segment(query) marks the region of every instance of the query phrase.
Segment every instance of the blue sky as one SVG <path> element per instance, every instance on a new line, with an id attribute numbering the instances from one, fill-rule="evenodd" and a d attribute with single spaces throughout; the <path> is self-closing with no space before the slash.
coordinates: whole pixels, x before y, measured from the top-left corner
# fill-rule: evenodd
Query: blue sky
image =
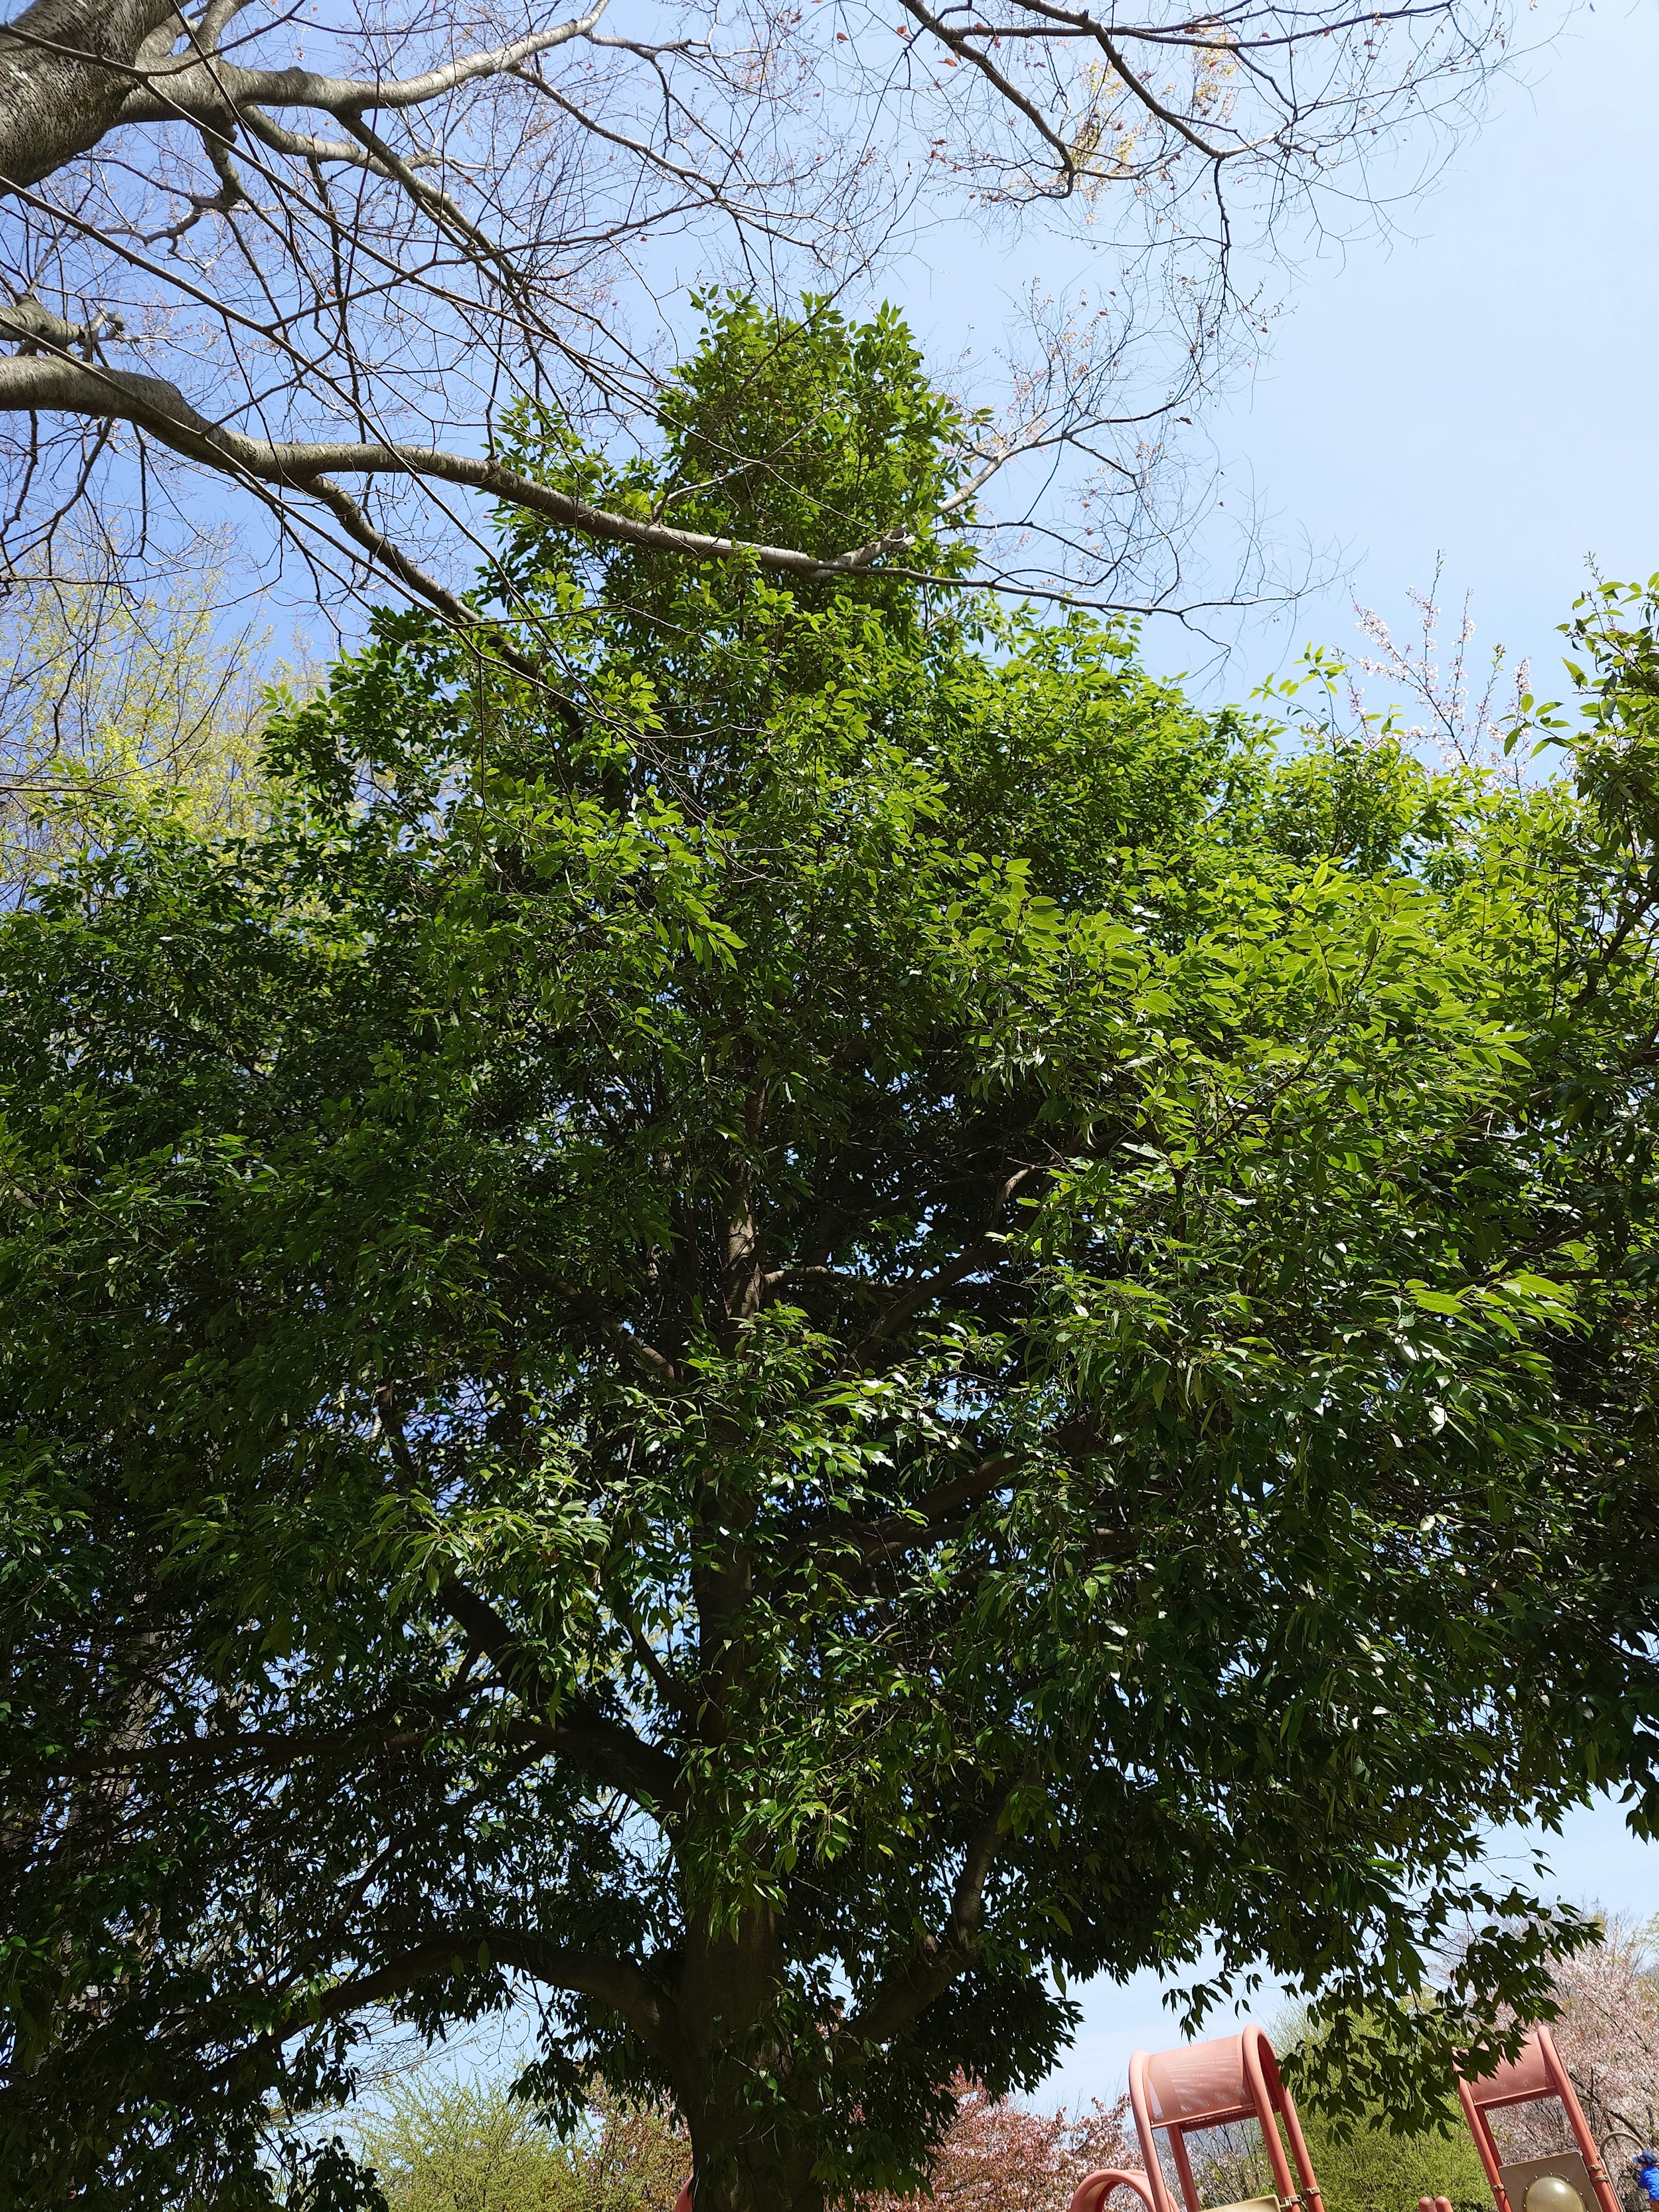
<path id="1" fill-rule="evenodd" d="M 1611 577 L 1644 577 L 1659 567 L 1659 453 L 1652 405 L 1659 341 L 1659 238 L 1653 223 L 1659 149 L 1650 109 L 1659 57 L 1659 9 L 1579 10 L 1553 46 L 1522 65 L 1531 84 L 1500 88 L 1491 121 L 1459 151 L 1440 189 L 1414 210 L 1412 238 L 1364 245 L 1308 264 L 1264 371 L 1224 413 L 1219 436 L 1232 473 L 1251 478 L 1266 505 L 1316 544 L 1341 541 L 1353 566 L 1353 594 L 1392 618 L 1403 613 L 1406 587 L 1426 582 L 1441 552 L 1450 589 L 1471 589 L 1480 635 L 1534 655 L 1540 680 L 1559 670 L 1558 624 L 1584 581 L 1587 556 Z M 1250 640 L 1245 655 L 1258 670 L 1311 634 L 1346 643 L 1354 635 L 1347 591 Z"/>
<path id="2" fill-rule="evenodd" d="M 1304 252 L 1260 373 L 1224 402 L 1213 424 L 1233 512 L 1254 497 L 1286 542 L 1337 550 L 1346 577 L 1287 616 L 1249 628 L 1220 686 L 1236 697 L 1311 641 L 1357 647 L 1353 597 L 1398 623 L 1442 554 L 1448 599 L 1472 592 L 1480 646 L 1502 640 L 1514 657 L 1530 654 L 1547 696 L 1559 696 L 1560 623 L 1585 581 L 1587 556 L 1609 577 L 1644 577 L 1659 568 L 1659 450 L 1652 412 L 1659 335 L 1659 234 L 1654 221 L 1659 143 L 1649 111 L 1659 68 L 1659 8 L 1579 7 L 1565 21 L 1522 8 L 1518 43 L 1534 47 L 1495 88 L 1486 124 L 1465 139 L 1430 195 L 1396 212 L 1394 235 Z M 932 357 L 949 359 L 969 322 L 983 340 L 1033 268 L 1054 284 L 1088 279 L 1080 249 L 1033 239 L 1008 254 L 957 231 L 930 241 L 930 268 L 910 270 L 898 292 Z M 1195 663 L 1200 648 L 1168 627 L 1148 634 L 1148 658 L 1168 672 Z"/>

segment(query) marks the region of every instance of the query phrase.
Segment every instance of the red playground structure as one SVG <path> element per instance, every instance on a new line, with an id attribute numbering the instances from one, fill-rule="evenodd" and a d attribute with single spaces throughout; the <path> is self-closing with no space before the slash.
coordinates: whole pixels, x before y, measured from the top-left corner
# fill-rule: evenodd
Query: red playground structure
<path id="1" fill-rule="evenodd" d="M 1583 2110 L 1547 2027 L 1531 2029 L 1514 2061 L 1500 2065 L 1493 2075 L 1458 2084 L 1463 2110 L 1498 2212 L 1621 2212 Z M 1559 2101 L 1573 2143 L 1543 2157 L 1504 2164 L 1487 2116 L 1492 2110 L 1552 2100 Z"/>
<path id="2" fill-rule="evenodd" d="M 1324 2212 L 1294 2100 L 1281 2082 L 1272 2047 L 1260 2028 L 1249 2024 L 1241 2033 L 1158 2054 L 1135 2052 L 1130 2065 L 1130 2100 L 1145 2171 L 1109 2168 L 1089 2173 L 1073 2193 L 1069 2212 L 1103 2212 L 1114 2189 L 1127 2187 L 1146 2212 Z M 1516 2058 L 1487 2076 L 1458 2083 L 1462 2108 L 1492 2193 L 1496 2212 L 1622 2212 L 1589 2126 L 1547 2028 L 1531 2029 Z M 1200 2198 L 1187 2145 L 1188 2136 L 1250 2121 L 1259 2128 L 1275 2193 L 1207 2208 Z M 1543 2156 L 1504 2163 L 1488 2116 L 1492 2111 L 1553 2100 L 1559 2104 L 1571 2142 Z M 1419 2198 L 1418 2212 L 1453 2212 L 1447 2198 Z M 1182 2202 L 1176 2206 L 1160 2148 L 1166 2150 Z"/>
<path id="3" fill-rule="evenodd" d="M 1131 2059 L 1128 2093 L 1145 2169 L 1103 2168 L 1087 2174 L 1072 2196 L 1069 2212 L 1103 2212 L 1114 2191 L 1127 2187 L 1139 2201 L 1139 2212 L 1325 2212 L 1294 2101 L 1280 2079 L 1274 2052 L 1261 2027 L 1248 2023 L 1240 2033 L 1155 2054 L 1138 2051 Z M 1516 2057 L 1487 2076 L 1458 2082 L 1462 2108 L 1492 2193 L 1496 2212 L 1622 2212 L 1582 2107 L 1547 2027 L 1530 2030 Z M 1187 2138 L 1251 2122 L 1259 2129 L 1273 2191 L 1220 2206 L 1206 2206 L 1200 2197 Z M 1504 2163 L 1488 2115 L 1493 2111 L 1552 2100 L 1559 2102 L 1572 2142 L 1542 2156 Z M 1659 2156 L 1645 2151 L 1633 2162 L 1656 2210 L 1659 2212 Z M 1423 2197 L 1417 2212 L 1453 2212 L 1447 2198 Z M 690 2183 L 676 2203 L 675 2212 L 693 2212 Z M 1167 2172 L 1172 2171 L 1182 2200 L 1177 2206 Z"/>
<path id="4" fill-rule="evenodd" d="M 1086 2177 L 1072 2197 L 1071 2212 L 1102 2212 L 1108 2195 L 1121 2185 L 1133 2189 L 1148 2212 L 1177 2212 L 1159 2156 L 1158 2136 L 1164 2136 L 1182 2200 L 1180 2212 L 1324 2212 L 1293 2100 L 1281 2082 L 1273 2048 L 1261 2028 L 1250 2023 L 1237 2035 L 1215 2039 L 1159 2054 L 1135 2052 L 1130 2066 L 1130 2101 L 1146 2170 L 1103 2169 Z M 1259 2126 L 1275 2194 L 1249 2198 L 1224 2208 L 1206 2208 L 1199 2194 L 1186 2142 L 1189 2135 L 1249 2121 Z"/>

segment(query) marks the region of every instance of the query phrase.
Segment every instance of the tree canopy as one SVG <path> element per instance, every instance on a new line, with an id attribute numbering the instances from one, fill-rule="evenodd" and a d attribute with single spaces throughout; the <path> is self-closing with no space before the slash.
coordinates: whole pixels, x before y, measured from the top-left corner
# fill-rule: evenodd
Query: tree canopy
<path id="1" fill-rule="evenodd" d="M 1543 1816 L 1626 1778 L 1653 1809 L 1652 1092 L 1659 1052 L 1650 606 L 1590 623 L 1606 686 L 1567 782 L 1432 773 L 1389 742 L 1301 744 L 1148 676 L 1126 630 L 1004 613 L 894 577 L 787 578 L 574 536 L 518 508 L 503 523 L 511 587 L 453 628 L 401 614 L 273 726 L 269 820 L 216 838 L 153 803 L 0 927 L 0 1425 L 4 1433 L 6 2169 L 25 2203 L 239 2203 L 271 2124 L 349 2085 L 355 2039 L 388 2014 L 428 2033 L 538 1990 L 537 2098 L 574 2116 L 592 2077 L 684 2116 L 708 2212 L 771 2212 L 915 2183 L 960 2069 L 996 2093 L 1042 2077 L 1075 2021 L 1074 1980 L 1186 1965 L 1197 2013 L 1261 1962 L 1311 1995 L 1332 2070 L 1403 2117 L 1437 2110 L 1452 2049 L 1494 2050 L 1500 2007 L 1547 2003 L 1551 1956 L 1586 1932 L 1482 1874 L 1484 1819 Z M 947 418 L 900 325 L 725 304 L 664 408 L 657 455 L 606 495 L 747 534 L 805 494 L 877 536 L 939 504 Z M 520 415 L 515 465 L 572 490 L 607 470 L 556 417 Z M 790 469 L 716 469 L 735 410 Z"/>

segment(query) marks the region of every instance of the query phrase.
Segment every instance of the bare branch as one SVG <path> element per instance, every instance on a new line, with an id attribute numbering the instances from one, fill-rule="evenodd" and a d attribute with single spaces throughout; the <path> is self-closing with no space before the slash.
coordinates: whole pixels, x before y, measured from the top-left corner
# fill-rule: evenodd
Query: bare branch
<path id="1" fill-rule="evenodd" d="M 252 102 L 265 108 L 305 108 L 355 120 L 367 112 L 395 111 L 430 104 L 467 84 L 511 73 L 538 56 L 593 31 L 611 3 L 600 0 L 587 14 L 497 48 L 480 52 L 405 81 L 345 78 L 294 68 L 280 70 L 251 70 L 215 57 L 208 80 L 217 94 L 240 109 Z M 162 122 L 193 106 L 202 61 L 193 55 L 139 71 L 140 82 L 127 96 L 118 116 L 121 122 Z"/>
<path id="2" fill-rule="evenodd" d="M 1132 20 L 1054 0 L 961 10 L 905 0 L 902 32 L 866 0 L 814 16 L 757 0 L 671 0 L 644 36 L 611 33 L 605 0 L 549 18 L 538 0 L 495 0 L 476 27 L 438 9 L 390 18 L 359 0 L 328 0 L 301 26 L 265 0 L 211 0 L 191 21 L 169 0 L 33 0 L 0 33 L 0 277 L 19 298 L 0 335 L 58 357 L 55 383 L 5 362 L 0 412 L 29 417 L 13 439 L 0 559 L 26 559 L 81 502 L 124 497 L 131 447 L 99 426 L 122 421 L 253 495 L 273 518 L 273 542 L 325 562 L 343 539 L 352 590 L 375 571 L 456 622 L 483 535 L 443 488 L 524 507 L 580 538 L 817 581 L 875 565 L 893 579 L 1106 611 L 1200 611 L 1285 596 L 1253 547 L 1219 590 L 1189 581 L 1198 518 L 1218 488 L 1174 442 L 1216 378 L 1253 344 L 1258 304 L 1233 291 L 1233 230 L 1249 208 L 1257 246 L 1334 193 L 1384 133 L 1468 118 L 1505 39 L 1504 0 L 1428 0 L 1379 13 L 1256 0 L 1194 15 L 1177 3 Z M 580 435 L 647 443 L 672 344 L 640 246 L 672 233 L 678 268 L 789 292 L 863 285 L 882 253 L 911 240 L 925 200 L 928 216 L 1044 206 L 1110 249 L 1090 307 L 1029 302 L 991 429 L 971 390 L 963 479 L 940 514 L 979 554 L 972 577 L 929 577 L 898 533 L 819 559 L 799 544 L 743 544 L 551 492 L 491 458 L 502 410 L 524 395 L 552 404 Z M 74 385 L 125 329 L 145 349 L 143 374 Z M 353 477 L 383 480 L 371 507 Z"/>

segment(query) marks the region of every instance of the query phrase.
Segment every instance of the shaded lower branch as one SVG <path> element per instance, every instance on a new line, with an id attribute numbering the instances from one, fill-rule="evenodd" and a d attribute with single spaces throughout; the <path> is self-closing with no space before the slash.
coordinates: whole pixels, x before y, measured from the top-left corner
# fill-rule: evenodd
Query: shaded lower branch
<path id="1" fill-rule="evenodd" d="M 976 1957 L 979 1943 L 981 1916 L 985 1886 L 1004 1834 L 1004 1818 L 1015 1786 L 1012 1782 L 1000 1790 L 988 1820 L 970 1842 L 953 1892 L 950 1914 L 939 1935 L 926 1934 L 902 1965 L 882 1983 L 866 2006 L 838 2032 L 851 2040 L 886 2044 L 913 2022 Z"/>
<path id="2" fill-rule="evenodd" d="M 231 2075 L 258 2056 L 365 2008 L 395 2000 L 437 1976 L 474 1970 L 483 1958 L 551 1986 L 597 1997 L 648 2041 L 659 2038 L 664 2024 L 661 2001 L 637 1961 L 563 1946 L 533 1932 L 487 1927 L 444 1935 L 412 1947 L 374 1970 L 309 1995 L 232 2058 L 223 2070 Z"/>
<path id="3" fill-rule="evenodd" d="M 533 1727 L 543 1734 L 549 1750 L 565 1755 L 602 1786 L 617 1789 L 644 1808 L 668 1816 L 678 1808 L 683 1793 L 678 1764 L 668 1755 L 546 1676 L 538 1660 L 487 1601 L 453 1577 L 440 1587 L 438 1599 L 472 1642 L 489 1656 L 499 1678 L 520 1701 Z"/>

